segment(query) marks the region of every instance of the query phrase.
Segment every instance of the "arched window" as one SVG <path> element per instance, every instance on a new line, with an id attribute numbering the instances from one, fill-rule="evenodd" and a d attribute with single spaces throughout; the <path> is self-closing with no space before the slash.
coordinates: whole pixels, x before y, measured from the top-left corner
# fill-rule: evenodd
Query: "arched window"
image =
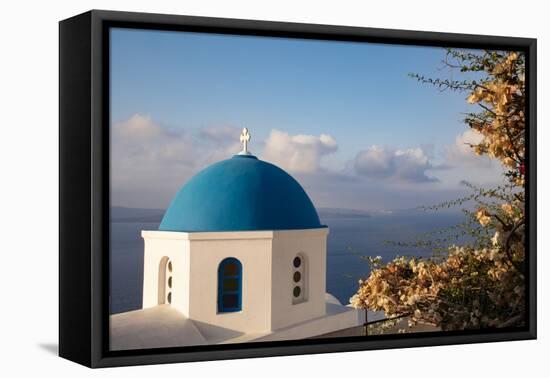
<path id="1" fill-rule="evenodd" d="M 303 302 L 307 300 L 307 261 L 303 254 L 297 254 L 292 261 L 292 303 L 297 304 Z"/>
<path id="2" fill-rule="evenodd" d="M 172 277 L 173 265 L 171 260 L 165 255 L 161 260 L 159 265 L 158 288 L 158 304 L 172 304 Z"/>
<path id="3" fill-rule="evenodd" d="M 242 307 L 242 266 L 239 260 L 235 258 L 225 258 L 220 264 L 218 270 L 218 313 L 235 312 L 240 311 Z"/>

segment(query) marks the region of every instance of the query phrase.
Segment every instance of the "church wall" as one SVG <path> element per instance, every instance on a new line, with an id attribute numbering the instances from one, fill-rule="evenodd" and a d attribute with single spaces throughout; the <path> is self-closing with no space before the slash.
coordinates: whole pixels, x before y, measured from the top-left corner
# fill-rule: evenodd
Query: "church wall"
<path id="1" fill-rule="evenodd" d="M 189 242 L 185 233 L 175 232 L 151 231 L 142 231 L 142 236 L 144 240 L 144 265 L 143 288 L 143 308 L 147 308 L 155 306 L 159 304 L 159 284 L 164 284 L 159 281 L 159 270 L 163 257 L 168 257 L 172 263 L 173 270 L 172 273 L 172 306 L 182 312 L 185 316 L 189 316 L 189 294 L 190 265 Z"/>
<path id="2" fill-rule="evenodd" d="M 272 232 L 264 231 L 255 232 L 221 232 L 195 233 L 189 234 L 191 254 L 190 318 L 197 322 L 206 323 L 229 330 L 244 332 L 266 332 L 270 330 L 271 318 L 271 258 Z M 217 303 L 218 287 L 218 268 L 221 261 L 229 257 L 234 257 L 242 263 L 242 310 L 237 312 L 218 313 Z M 220 333 L 224 329 L 218 329 Z"/>
<path id="3" fill-rule="evenodd" d="M 323 229 L 284 231 L 274 231 L 273 246 L 273 256 L 272 275 L 273 279 L 272 294 L 272 307 L 271 326 L 273 330 L 282 328 L 325 315 L 326 269 L 326 240 L 328 233 L 328 227 Z M 293 279 L 293 260 L 299 254 L 305 257 L 306 269 L 305 280 L 306 300 L 300 303 L 293 304 L 293 289 L 295 285 Z"/>
<path id="4" fill-rule="evenodd" d="M 201 324 L 210 324 L 215 332 L 233 331 L 247 332 L 271 332 L 325 315 L 326 269 L 326 240 L 329 228 L 308 230 L 192 233 L 156 231 L 142 231 L 145 243 L 143 309 L 159 304 L 159 265 L 164 256 L 169 257 L 173 264 L 172 305 L 186 316 Z M 237 258 L 242 263 L 242 310 L 237 312 L 218 313 L 217 301 L 218 293 L 218 268 L 221 261 L 229 257 Z M 306 266 L 304 279 L 305 301 L 293 305 L 293 259 L 298 255 L 303 256 Z"/>

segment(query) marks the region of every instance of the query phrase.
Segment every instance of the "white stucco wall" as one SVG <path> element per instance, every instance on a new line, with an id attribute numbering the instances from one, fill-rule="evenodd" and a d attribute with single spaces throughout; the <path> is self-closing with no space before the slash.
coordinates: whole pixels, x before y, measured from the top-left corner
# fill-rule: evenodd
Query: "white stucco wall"
<path id="1" fill-rule="evenodd" d="M 275 330 L 325 315 L 326 269 L 326 241 L 328 233 L 328 228 L 291 231 L 276 231 L 273 238 L 272 291 L 272 306 L 271 329 Z M 293 292 L 294 283 L 292 279 L 293 267 L 293 259 L 298 255 L 305 256 L 305 280 L 306 300 L 300 303 L 293 304 Z"/>
<path id="2" fill-rule="evenodd" d="M 159 264 L 164 256 L 168 256 L 173 264 L 172 305 L 193 321 L 245 333 L 268 332 L 325 315 L 326 249 L 327 228 L 308 230 L 187 233 L 182 232 L 142 231 L 145 242 L 143 308 L 158 305 Z M 242 265 L 242 310 L 238 312 L 218 313 L 217 308 L 218 284 L 218 268 L 221 261 L 230 257 L 238 259 Z M 292 304 L 293 274 L 292 261 L 297 254 L 304 256 L 306 262 L 305 287 L 307 291 L 305 302 Z"/>
<path id="3" fill-rule="evenodd" d="M 271 302 L 271 266 L 272 232 L 252 232 L 190 233 L 191 259 L 190 318 L 194 320 L 215 325 L 221 327 L 244 332 L 260 332 L 269 330 L 270 326 Z M 218 282 L 218 268 L 223 259 L 233 257 L 239 260 L 242 265 L 242 310 L 238 312 L 218 313 L 217 308 Z"/>
<path id="4" fill-rule="evenodd" d="M 189 239 L 180 233 L 153 231 L 142 231 L 142 236 L 144 240 L 144 265 L 143 288 L 143 308 L 147 308 L 155 306 L 159 304 L 159 268 L 163 257 L 168 257 L 172 262 L 173 271 L 172 274 L 172 306 L 183 313 L 185 316 L 189 316 L 189 288 L 190 258 Z"/>

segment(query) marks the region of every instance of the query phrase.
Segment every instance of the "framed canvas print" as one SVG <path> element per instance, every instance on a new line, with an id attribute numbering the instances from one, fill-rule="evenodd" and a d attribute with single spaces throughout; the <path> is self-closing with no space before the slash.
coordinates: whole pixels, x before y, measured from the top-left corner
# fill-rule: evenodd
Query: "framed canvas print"
<path id="1" fill-rule="evenodd" d="M 92 11 L 60 22 L 60 190 L 59 355 L 90 367 L 145 364 L 528 339 L 536 338 L 536 41 L 531 39 L 103 11 Z"/>

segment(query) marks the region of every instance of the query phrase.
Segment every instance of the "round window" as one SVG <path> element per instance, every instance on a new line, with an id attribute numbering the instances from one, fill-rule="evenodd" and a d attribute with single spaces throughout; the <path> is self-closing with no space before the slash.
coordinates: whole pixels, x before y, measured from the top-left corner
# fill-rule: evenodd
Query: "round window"
<path id="1" fill-rule="evenodd" d="M 300 296 L 301 292 L 301 288 L 299 286 L 295 286 L 293 290 L 293 293 L 294 297 L 298 298 Z"/>
<path id="2" fill-rule="evenodd" d="M 168 279 L 168 287 L 171 288 L 172 288 L 172 279 L 171 275 Z"/>
<path id="3" fill-rule="evenodd" d="M 298 283 L 301 279 L 301 273 L 297 271 L 295 273 L 294 271 L 293 278 L 294 282 Z"/>
<path id="4" fill-rule="evenodd" d="M 170 291 L 167 296 L 167 300 L 168 304 L 171 304 L 171 301 L 172 295 Z"/>
<path id="5" fill-rule="evenodd" d="M 293 261 L 293 264 L 295 268 L 296 268 L 300 267 L 301 263 L 302 262 L 300 257 L 295 257 Z"/>

